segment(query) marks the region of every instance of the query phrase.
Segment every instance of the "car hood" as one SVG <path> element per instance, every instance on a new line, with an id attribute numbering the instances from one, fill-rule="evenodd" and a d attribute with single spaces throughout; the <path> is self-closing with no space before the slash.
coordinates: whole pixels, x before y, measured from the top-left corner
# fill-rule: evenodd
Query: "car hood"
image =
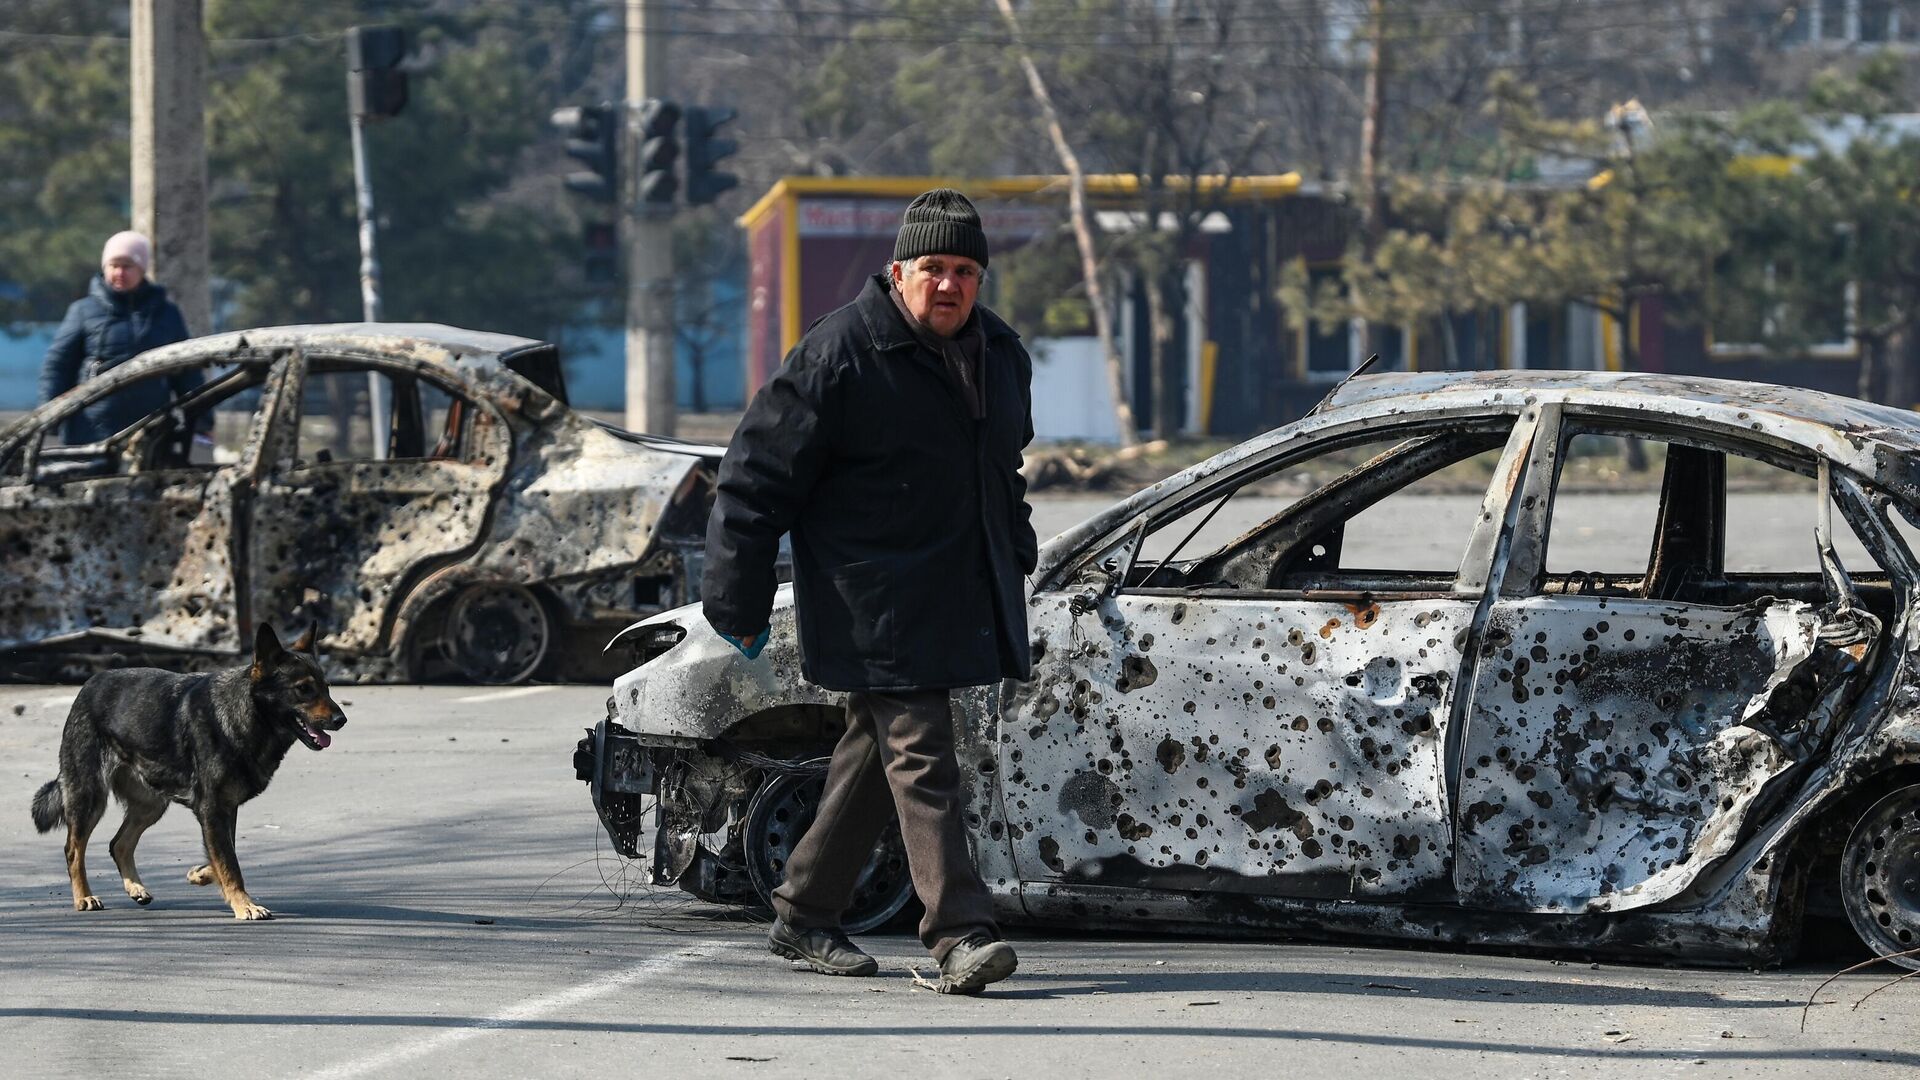
<path id="1" fill-rule="evenodd" d="M 646 653 L 656 648 L 646 640 L 650 631 L 677 628 L 685 635 L 614 681 L 611 717 L 625 727 L 656 742 L 689 744 L 722 736 L 752 715 L 775 706 L 842 701 L 844 695 L 822 689 L 802 678 L 791 585 L 781 585 L 776 592 L 770 620 L 770 639 L 758 659 L 748 660 L 708 625 L 698 603 L 673 609 L 634 624 L 610 639 L 608 649 L 622 643 L 638 643 Z"/>

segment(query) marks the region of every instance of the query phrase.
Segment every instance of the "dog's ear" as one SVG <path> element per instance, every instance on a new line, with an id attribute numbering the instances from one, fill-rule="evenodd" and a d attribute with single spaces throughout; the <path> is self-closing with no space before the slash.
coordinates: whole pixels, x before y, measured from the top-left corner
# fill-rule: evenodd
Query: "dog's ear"
<path id="1" fill-rule="evenodd" d="M 283 657 L 286 650 L 270 624 L 262 621 L 256 632 L 253 661 L 251 675 L 255 682 L 262 678 L 264 665 L 271 663 Z"/>
<path id="2" fill-rule="evenodd" d="M 313 656 L 317 656 L 316 646 L 317 634 L 317 621 L 313 621 L 302 635 L 287 647 L 289 651 L 306 653 Z"/>

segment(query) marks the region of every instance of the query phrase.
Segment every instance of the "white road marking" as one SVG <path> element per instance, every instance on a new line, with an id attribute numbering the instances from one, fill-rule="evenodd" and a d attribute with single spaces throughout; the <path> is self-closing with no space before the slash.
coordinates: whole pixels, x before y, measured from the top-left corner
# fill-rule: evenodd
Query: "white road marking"
<path id="1" fill-rule="evenodd" d="M 501 701 L 545 693 L 553 690 L 554 686 L 543 685 L 512 688 L 450 699 L 452 703 L 467 704 Z"/>
<path id="2" fill-rule="evenodd" d="M 42 709 L 60 709 L 69 708 L 77 698 L 79 692 L 75 691 L 67 694 L 43 699 L 39 704 Z"/>
<path id="3" fill-rule="evenodd" d="M 486 1033 L 516 1027 L 619 990 L 650 975 L 661 974 L 707 956 L 720 942 L 709 942 L 643 960 L 627 968 L 551 994 L 529 999 L 486 1018 L 460 1021 L 460 1026 L 310 1074 L 313 1080 L 341 1080 L 363 1076 L 420 1059 Z"/>

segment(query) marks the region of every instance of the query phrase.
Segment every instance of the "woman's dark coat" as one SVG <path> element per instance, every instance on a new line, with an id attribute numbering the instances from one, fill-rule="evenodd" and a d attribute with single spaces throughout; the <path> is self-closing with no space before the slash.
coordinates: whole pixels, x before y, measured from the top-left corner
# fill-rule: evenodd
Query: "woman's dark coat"
<path id="1" fill-rule="evenodd" d="M 753 400 L 722 462 L 707 538 L 702 600 L 708 621 L 720 632 L 748 638 L 768 625 L 776 585 L 775 564 L 781 534 L 792 533 L 796 605 L 805 677 L 835 691 L 934 689 L 989 684 L 1030 674 L 1023 578 L 1035 568 L 1037 546 L 1019 467 L 1031 430 L 1031 361 L 1012 328 L 981 306 L 961 333 L 983 332 L 984 419 L 974 420 L 940 359 L 919 342 L 892 300 L 885 275 L 874 276 L 856 301 L 816 322 Z"/>
<path id="2" fill-rule="evenodd" d="M 147 280 L 125 293 L 114 292 L 100 275 L 94 276 L 87 295 L 71 304 L 45 357 L 40 384 L 41 401 L 47 401 L 145 351 L 190 337 L 179 308 L 167 299 L 165 288 Z M 199 372 L 185 372 L 169 378 L 142 381 L 90 406 L 67 421 L 65 439 L 75 445 L 93 443 L 152 413 L 201 384 Z"/>

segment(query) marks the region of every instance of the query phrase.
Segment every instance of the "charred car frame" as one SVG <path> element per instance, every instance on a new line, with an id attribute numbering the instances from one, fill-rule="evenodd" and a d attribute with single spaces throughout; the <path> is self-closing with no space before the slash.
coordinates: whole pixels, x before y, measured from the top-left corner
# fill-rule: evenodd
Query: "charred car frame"
<path id="1" fill-rule="evenodd" d="M 569 408 L 556 347 L 542 342 L 429 325 L 378 324 L 268 328 L 202 338 L 152 351 L 59 397 L 0 432 L 0 666 L 14 678 L 77 678 L 102 665 L 134 659 L 187 669 L 231 663 L 262 621 L 283 627 L 319 625 L 321 647 L 338 679 L 380 681 L 450 677 L 485 683 L 517 682 L 535 676 L 605 678 L 625 666 L 600 648 L 610 634 L 639 617 L 697 598 L 699 553 L 719 449 L 630 434 L 596 424 Z M 67 418 L 143 380 L 175 378 L 197 373 L 202 385 L 94 445 L 68 446 L 60 436 Z"/>
<path id="2" fill-rule="evenodd" d="M 956 720 L 976 862 L 1007 921 L 1395 939 L 1725 963 L 1778 962 L 1794 949 L 1806 910 L 1841 911 L 1882 955 L 1920 947 L 1920 648 L 1913 620 L 1920 570 L 1902 533 L 1920 513 L 1920 417 L 1804 390 L 1701 379 L 1583 372 L 1368 375 L 1348 381 L 1312 414 L 1150 487 L 1046 544 L 1030 591 L 1033 678 L 959 695 Z M 841 727 L 837 699 L 799 679 L 790 594 L 783 593 L 765 655 L 746 663 L 689 609 L 661 614 L 626 631 L 646 659 L 623 678 L 575 760 L 617 849 L 638 855 L 652 827 L 653 878 L 714 899 L 759 903 L 808 820 L 820 762 Z M 1565 570 L 1547 556 L 1570 447 L 1584 435 L 1637 440 L 1664 448 L 1649 548 L 1624 553 L 1638 569 Z M 1478 458 L 1484 495 L 1438 568 L 1385 566 L 1367 556 L 1369 512 L 1418 481 Z M 1760 573 L 1729 568 L 1728 468 L 1776 470 L 1807 493 L 1778 527 L 1805 539 L 1806 569 Z M 1225 499 L 1290 469 L 1311 481 L 1266 521 L 1223 543 L 1187 543 Z M 850 924 L 874 925 L 910 898 L 896 839 L 878 849 Z"/>

